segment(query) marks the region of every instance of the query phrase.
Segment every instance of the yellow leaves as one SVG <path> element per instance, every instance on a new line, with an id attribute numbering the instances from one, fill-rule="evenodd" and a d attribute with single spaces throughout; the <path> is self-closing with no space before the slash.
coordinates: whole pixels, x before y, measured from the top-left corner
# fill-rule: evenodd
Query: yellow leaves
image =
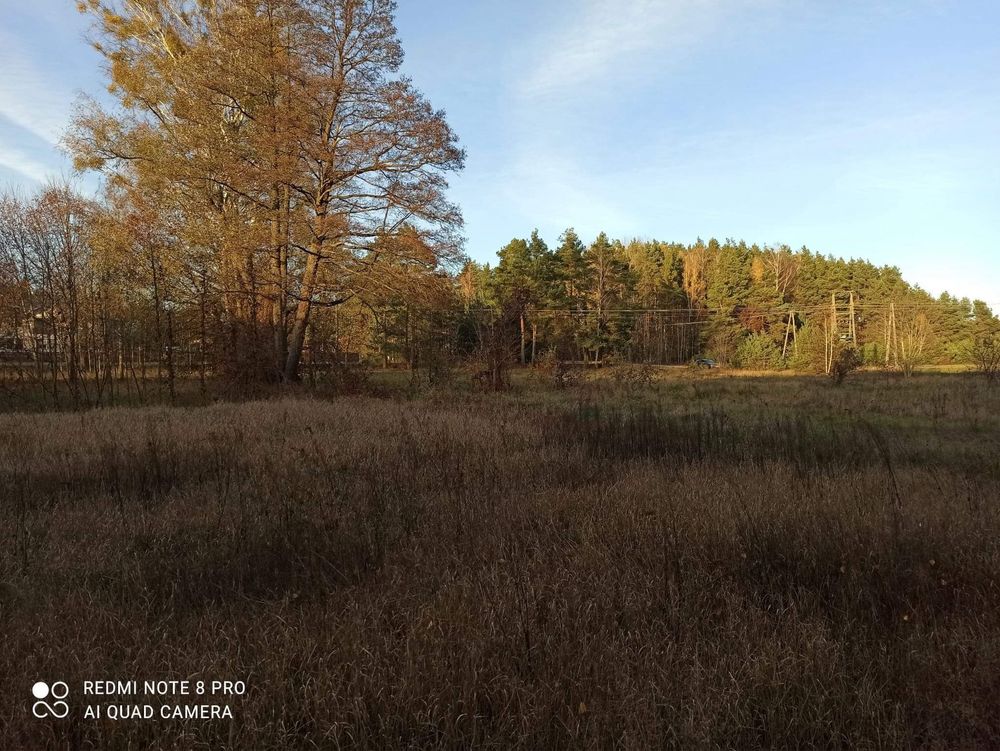
<path id="1" fill-rule="evenodd" d="M 127 20 L 121 16 L 110 11 L 106 7 L 101 13 L 101 23 L 108 32 L 121 34 L 128 25 Z"/>
<path id="2" fill-rule="evenodd" d="M 86 154 L 78 153 L 74 155 L 72 162 L 75 171 L 99 170 L 106 164 L 106 160 L 94 154 Z"/>
<path id="3" fill-rule="evenodd" d="M 186 48 L 180 37 L 173 28 L 168 28 L 161 33 L 161 37 L 164 48 L 169 55 L 175 59 L 179 57 L 185 52 Z"/>

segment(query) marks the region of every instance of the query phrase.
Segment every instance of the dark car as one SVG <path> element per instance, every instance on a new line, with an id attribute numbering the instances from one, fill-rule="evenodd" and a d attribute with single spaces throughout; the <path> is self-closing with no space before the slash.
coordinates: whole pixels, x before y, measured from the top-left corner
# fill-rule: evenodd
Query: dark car
<path id="1" fill-rule="evenodd" d="M 719 367 L 719 366 L 716 360 L 708 358 L 700 358 L 695 360 L 696 367 L 704 369 L 714 369 Z"/>

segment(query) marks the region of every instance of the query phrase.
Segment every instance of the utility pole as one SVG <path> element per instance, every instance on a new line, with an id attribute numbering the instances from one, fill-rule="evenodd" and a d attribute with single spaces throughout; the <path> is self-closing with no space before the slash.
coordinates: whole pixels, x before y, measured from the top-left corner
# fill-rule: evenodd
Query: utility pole
<path id="1" fill-rule="evenodd" d="M 790 337 L 794 344 L 795 350 L 797 354 L 797 341 L 795 334 L 794 318 L 795 314 L 794 311 L 790 311 L 788 315 L 782 353 L 782 359 L 786 359 Z"/>
<path id="2" fill-rule="evenodd" d="M 526 334 L 524 313 L 522 312 L 520 316 L 520 361 L 522 366 L 526 364 Z"/>
<path id="3" fill-rule="evenodd" d="M 857 348 L 856 316 L 855 309 L 855 297 L 852 291 L 849 298 L 849 334 L 853 346 Z"/>
<path id="4" fill-rule="evenodd" d="M 838 342 L 843 341 L 855 348 L 858 346 L 856 300 L 854 291 L 839 293 L 831 292 L 830 324 L 828 330 L 828 374 L 832 369 L 832 362 L 835 356 Z M 838 298 L 843 299 L 846 303 L 841 307 Z"/>
<path id="5" fill-rule="evenodd" d="M 890 360 L 890 353 L 895 367 L 899 368 L 899 348 L 894 301 L 890 301 L 887 328 L 887 344 L 886 363 L 888 367 Z"/>
<path id="6" fill-rule="evenodd" d="M 831 374 L 835 355 L 838 332 L 838 316 L 837 297 L 836 292 L 831 292 L 831 305 L 829 322 L 825 329 L 825 371 L 827 375 Z"/>
<path id="7" fill-rule="evenodd" d="M 889 303 L 889 307 L 885 311 L 885 367 L 888 368 L 892 358 L 892 303 Z"/>

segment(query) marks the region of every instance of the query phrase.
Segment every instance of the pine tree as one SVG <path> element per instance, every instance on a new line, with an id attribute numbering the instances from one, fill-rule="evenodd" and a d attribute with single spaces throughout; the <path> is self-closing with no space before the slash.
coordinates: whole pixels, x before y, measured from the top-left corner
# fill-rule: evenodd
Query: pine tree
<path id="1" fill-rule="evenodd" d="M 600 362 L 602 352 L 620 343 L 622 339 L 621 332 L 611 325 L 611 310 L 623 297 L 626 270 L 621 243 L 611 241 L 603 231 L 582 255 L 586 265 L 588 285 L 585 293 L 590 313 L 584 340 L 585 346 L 593 352 L 594 362 Z"/>

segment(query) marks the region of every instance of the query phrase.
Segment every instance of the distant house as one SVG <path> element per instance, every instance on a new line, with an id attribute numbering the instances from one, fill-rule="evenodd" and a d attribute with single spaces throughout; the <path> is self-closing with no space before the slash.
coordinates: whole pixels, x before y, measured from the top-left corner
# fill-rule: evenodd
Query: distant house
<path id="1" fill-rule="evenodd" d="M 15 327 L 9 325 L 0 329 L 0 359 L 5 361 L 35 359 L 48 360 L 56 353 L 64 351 L 67 336 L 64 318 L 58 310 L 54 312 L 46 310 L 34 312 L 31 317 L 23 321 Z"/>
<path id="2" fill-rule="evenodd" d="M 24 359 L 24 355 L 28 354 L 23 346 L 19 335 L 12 333 L 0 333 L 0 361 L 11 361 Z"/>
<path id="3" fill-rule="evenodd" d="M 30 319 L 22 327 L 22 340 L 26 346 L 34 355 L 36 359 L 50 359 L 55 352 L 61 353 L 67 350 L 67 324 L 62 311 L 57 308 L 52 310 L 36 311 Z"/>

